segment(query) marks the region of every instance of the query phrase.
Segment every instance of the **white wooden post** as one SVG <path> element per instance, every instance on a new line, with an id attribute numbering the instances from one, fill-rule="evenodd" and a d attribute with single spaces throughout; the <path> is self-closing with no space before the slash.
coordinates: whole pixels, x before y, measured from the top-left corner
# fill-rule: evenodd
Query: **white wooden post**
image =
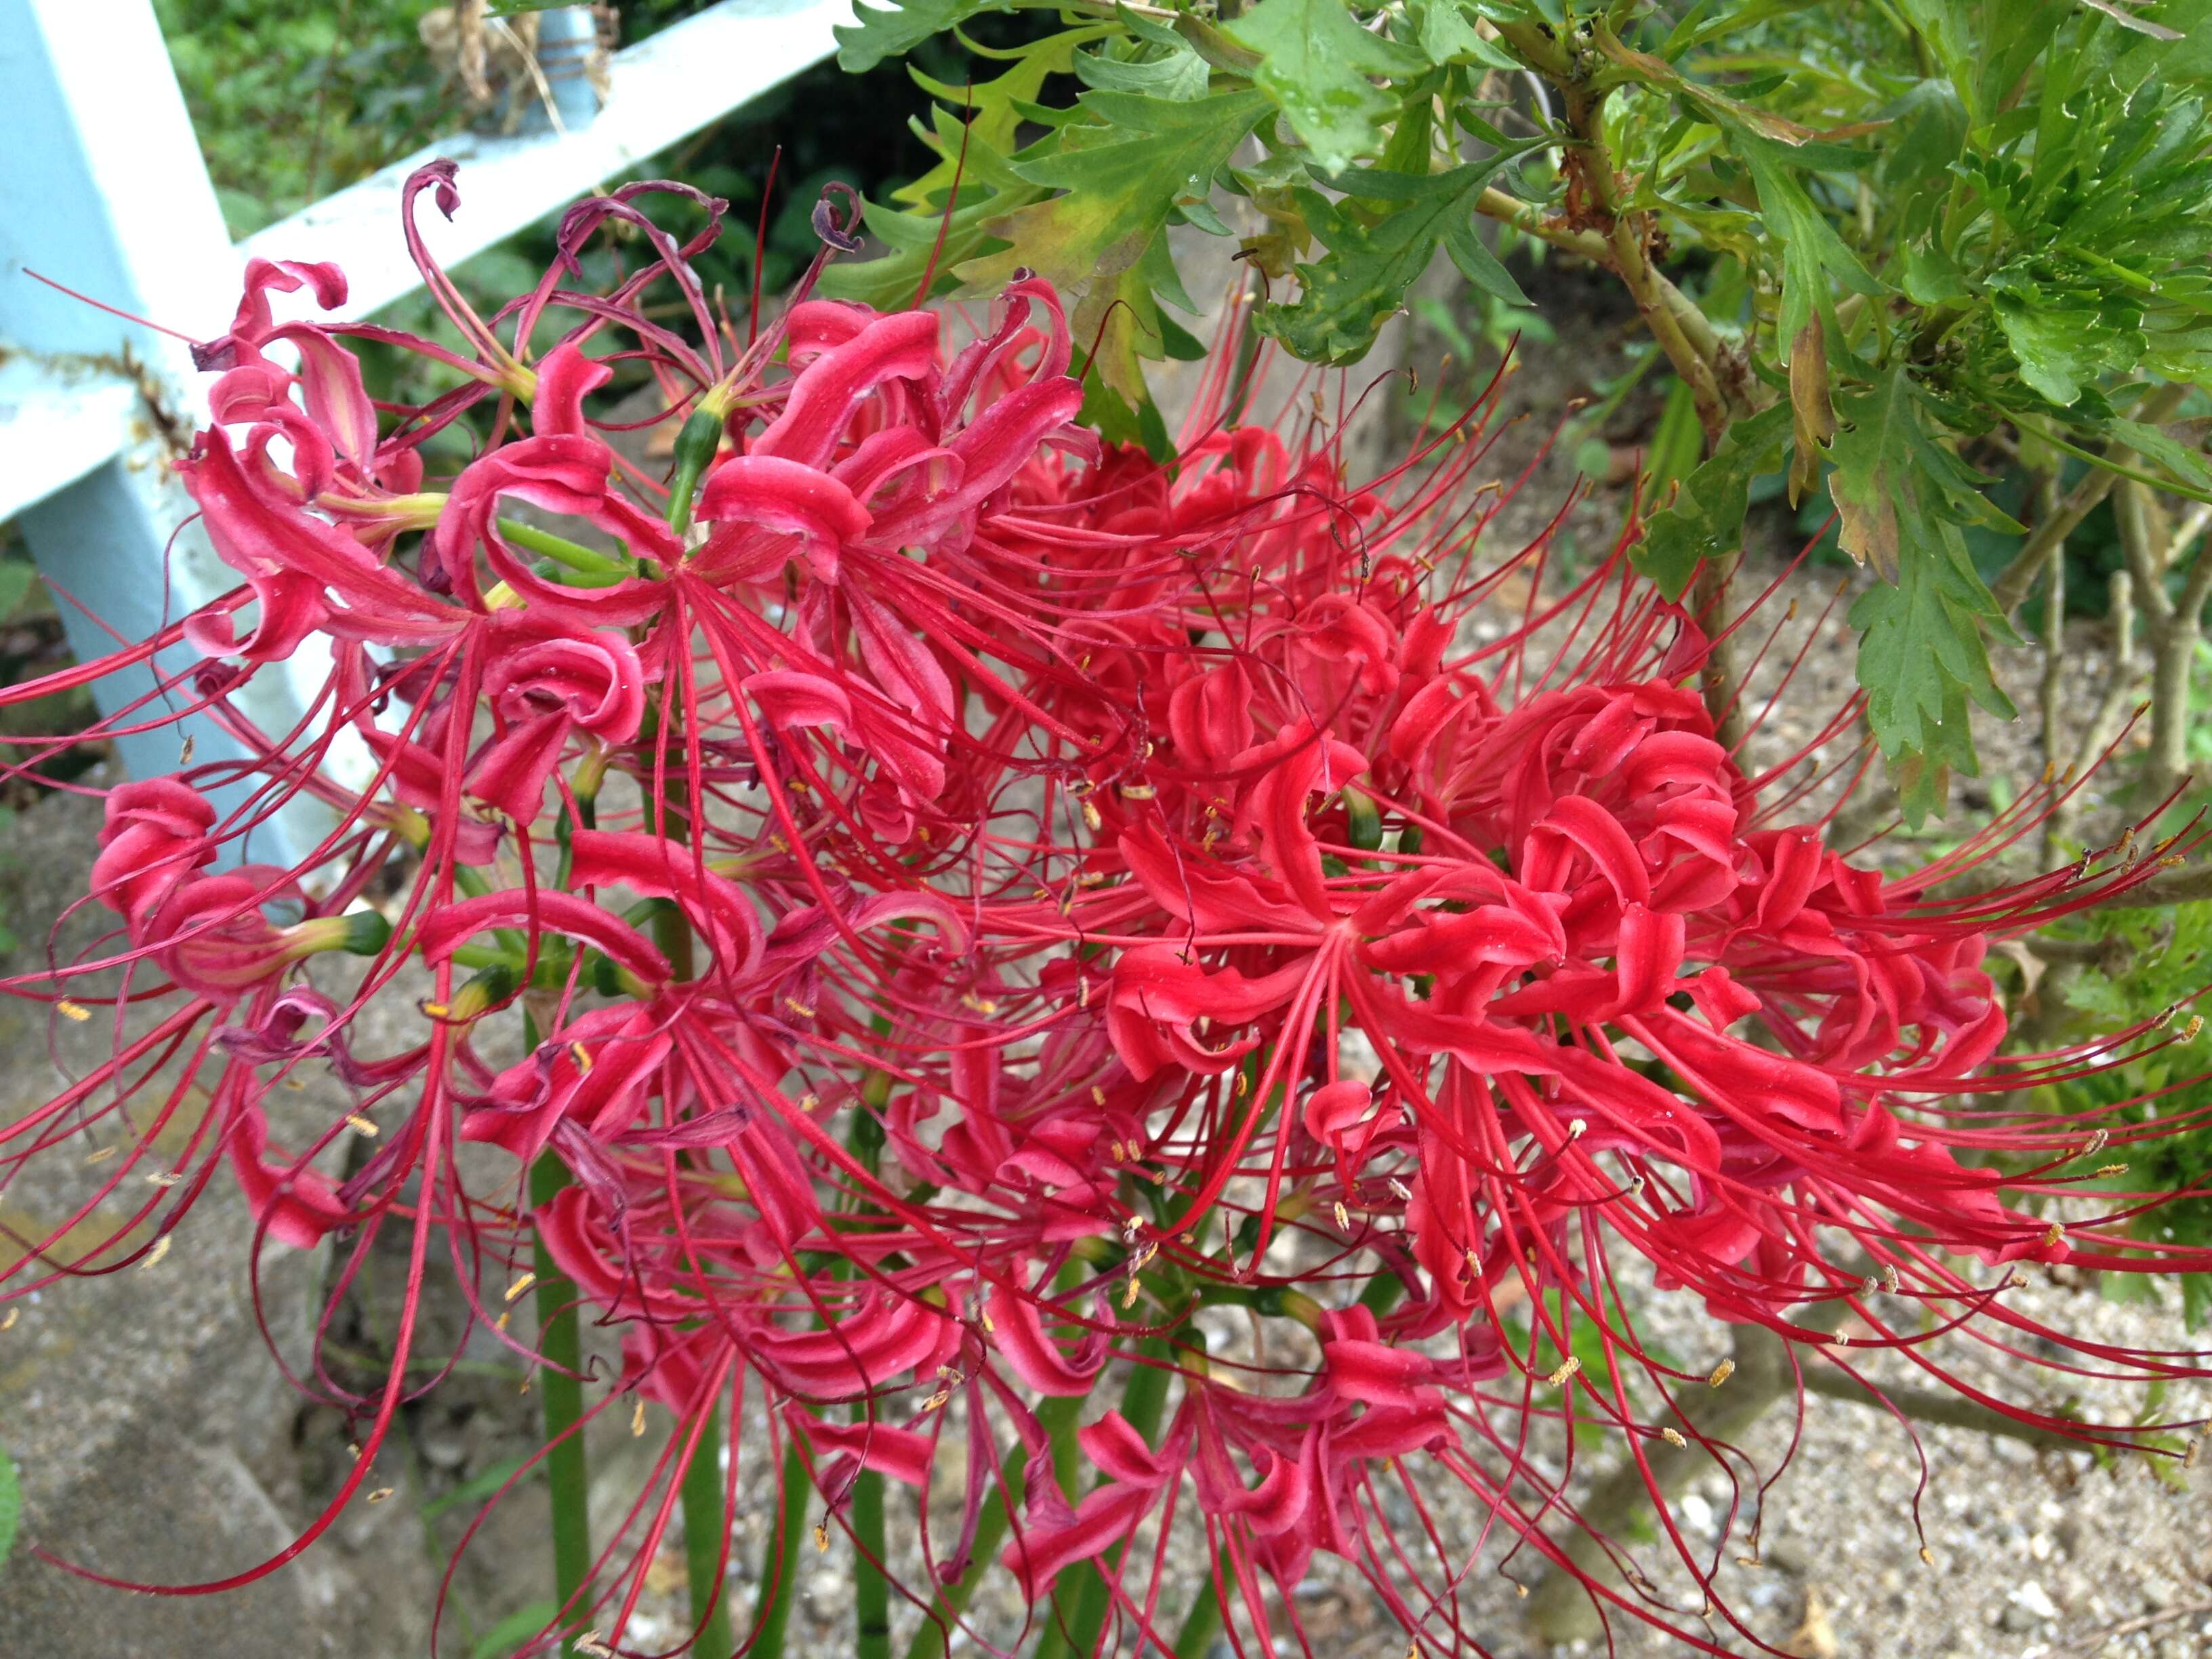
<path id="1" fill-rule="evenodd" d="M 561 125 L 506 137 L 455 134 L 232 246 L 149 0 L 0 0 L 0 520 L 17 518 L 43 573 L 99 619 L 61 603 L 72 649 L 86 659 L 158 629 L 238 584 L 191 518 L 192 507 L 168 467 L 206 417 L 203 385 L 181 343 L 53 291 L 25 273 L 34 270 L 101 301 L 201 338 L 228 327 L 245 257 L 337 261 L 349 273 L 349 317 L 371 313 L 416 287 L 398 220 L 399 190 L 410 172 L 436 155 L 459 161 L 463 210 L 450 225 L 431 216 L 423 229 L 438 258 L 454 264 L 624 171 L 830 53 L 834 26 L 852 21 L 849 0 L 726 0 L 617 55 L 606 105 L 595 114 L 565 86 Z M 310 648 L 257 678 L 238 702 L 264 731 L 284 732 L 324 677 L 328 659 Z M 297 859 L 322 831 L 317 811 L 290 813 L 241 852 L 254 859 Z M 183 732 L 173 727 L 117 741 L 125 769 L 138 776 L 173 770 Z M 110 675 L 94 688 L 104 709 L 122 708 L 155 684 L 143 668 Z M 238 747 L 204 720 L 191 726 L 197 763 L 238 756 Z M 193 655 L 183 648 L 164 657 L 165 666 L 188 667 Z"/>

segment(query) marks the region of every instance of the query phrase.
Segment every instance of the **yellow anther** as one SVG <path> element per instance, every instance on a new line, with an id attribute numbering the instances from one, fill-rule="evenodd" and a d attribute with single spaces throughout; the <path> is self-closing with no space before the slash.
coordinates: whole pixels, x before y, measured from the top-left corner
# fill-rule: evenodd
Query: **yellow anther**
<path id="1" fill-rule="evenodd" d="M 1334 1204 L 1334 1214 L 1340 1230 L 1349 1231 L 1351 1224 L 1351 1218 L 1347 1207 L 1340 1199 Z"/>
<path id="2" fill-rule="evenodd" d="M 452 1011 L 447 1004 L 427 1002 L 422 1005 L 422 1011 L 425 1015 L 433 1018 L 442 1019 L 447 1018 Z"/>
<path id="3" fill-rule="evenodd" d="M 1723 1359 L 1710 1373 L 1707 1379 L 1709 1387 L 1717 1389 L 1724 1384 L 1734 1373 L 1736 1366 L 1732 1359 Z"/>
<path id="4" fill-rule="evenodd" d="M 1569 1355 L 1557 1369 L 1548 1375 L 1546 1380 L 1551 1386 L 1559 1386 L 1581 1370 L 1582 1362 L 1578 1356 Z"/>
<path id="5" fill-rule="evenodd" d="M 785 1000 L 787 1007 L 801 1018 L 811 1018 L 815 1017 L 817 1011 L 814 1007 L 800 1001 L 797 998 L 787 996 Z"/>
<path id="6" fill-rule="evenodd" d="M 165 1189 L 179 1183 L 183 1178 L 181 1175 L 174 1172 L 162 1172 L 146 1175 L 145 1179 L 149 1183 Z"/>
<path id="7" fill-rule="evenodd" d="M 0 1334 L 13 1328 L 20 1317 L 21 1312 L 20 1307 L 10 1306 L 4 1317 L 0 1317 Z"/>
<path id="8" fill-rule="evenodd" d="M 2100 1177 L 2111 1177 L 2126 1174 L 2130 1167 L 2126 1163 L 2117 1163 L 2100 1166 L 2094 1171 Z"/>
<path id="9" fill-rule="evenodd" d="M 641 1395 L 635 1400 L 630 1427 L 630 1431 L 634 1437 L 641 1437 L 646 1431 L 646 1401 Z"/>
<path id="10" fill-rule="evenodd" d="M 393 1496 L 395 1489 L 391 1487 L 382 1487 L 368 1493 L 366 1501 L 372 1504 L 383 1502 Z"/>
<path id="11" fill-rule="evenodd" d="M 142 1269 L 150 1269 L 159 1264 L 167 1254 L 172 1245 L 172 1240 L 169 1235 L 164 1234 L 156 1239 L 147 1255 L 140 1265 Z"/>
<path id="12" fill-rule="evenodd" d="M 1094 1084 L 1091 1088 L 1091 1095 L 1095 1105 L 1103 1107 L 1106 1103 L 1106 1097 L 1102 1086 Z"/>
<path id="13" fill-rule="evenodd" d="M 512 1304 L 531 1288 L 536 1281 L 535 1272 L 525 1272 L 508 1286 L 504 1294 L 505 1302 Z"/>
<path id="14" fill-rule="evenodd" d="M 815 1545 L 818 1553 L 827 1554 L 830 1546 L 830 1534 L 826 1522 L 817 1522 L 815 1526 L 813 1533 Z"/>
<path id="15" fill-rule="evenodd" d="M 569 1047 L 570 1056 L 580 1073 L 588 1074 L 593 1066 L 590 1053 L 580 1042 L 572 1042 Z"/>
<path id="16" fill-rule="evenodd" d="M 1095 803 L 1086 798 L 1081 803 L 1081 814 L 1087 828 L 1095 832 L 1101 829 L 1103 823 L 1102 817 Z"/>
<path id="17" fill-rule="evenodd" d="M 55 1005 L 57 1012 L 73 1022 L 83 1023 L 90 1018 L 90 1011 L 82 1005 L 70 999 L 60 999 Z"/>
<path id="18" fill-rule="evenodd" d="M 84 1163 L 88 1165 L 100 1164 L 113 1157 L 118 1150 L 117 1146 L 112 1145 L 95 1150 L 86 1157 Z"/>
<path id="19" fill-rule="evenodd" d="M 2042 1242 L 2044 1248 L 2055 1248 L 2065 1243 L 2065 1234 L 2063 1225 L 2054 1222 L 2045 1233 Z"/>
<path id="20" fill-rule="evenodd" d="M 1681 1434 L 1671 1426 L 1664 1426 L 1660 1431 L 1662 1437 L 1669 1444 L 1678 1449 L 1686 1449 L 1688 1443 Z"/>
<path id="21" fill-rule="evenodd" d="M 1150 800 L 1157 796 L 1156 787 L 1148 784 L 1126 784 L 1119 787 L 1119 793 L 1125 800 Z"/>
<path id="22" fill-rule="evenodd" d="M 1931 1568 L 1935 1566 L 1935 1559 L 1931 1551 L 1927 1546 L 1922 1546 L 1917 1553 L 1923 1564 Z"/>
<path id="23" fill-rule="evenodd" d="M 380 1133 L 379 1126 L 365 1115 L 356 1113 L 346 1115 L 344 1121 L 349 1127 L 364 1137 L 374 1138 Z"/>

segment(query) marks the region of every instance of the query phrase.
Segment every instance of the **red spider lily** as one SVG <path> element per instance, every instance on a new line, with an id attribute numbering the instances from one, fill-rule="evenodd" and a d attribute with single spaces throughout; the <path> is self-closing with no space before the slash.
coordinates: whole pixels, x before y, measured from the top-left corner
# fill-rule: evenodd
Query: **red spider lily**
<path id="1" fill-rule="evenodd" d="M 177 629 L 210 659 L 184 689 L 256 755 L 264 788 L 222 819 L 186 774 L 116 789 L 90 895 L 124 919 L 123 939 L 6 988 L 118 1003 L 112 1058 L 0 1138 L 0 1182 L 91 1128 L 130 1140 L 104 1202 L 204 1076 L 214 1106 L 178 1158 L 165 1231 L 225 1162 L 270 1236 L 362 1254 L 387 1224 L 409 1231 L 408 1307 L 388 1379 L 363 1391 L 317 1362 L 300 1383 L 364 1421 L 349 1500 L 398 1407 L 434 1250 L 497 1339 L 529 1352 L 477 1297 L 474 1264 L 537 1240 L 623 1350 L 611 1390 L 659 1399 L 680 1425 L 595 1576 L 545 1635 L 590 1623 L 621 1651 L 685 1472 L 755 1384 L 832 1522 L 871 1552 L 853 1500 L 864 1479 L 908 1487 L 928 1576 L 903 1594 L 948 1629 L 980 1573 L 1008 1571 L 1044 1620 L 1110 1651 L 1164 1646 L 1160 1564 L 1195 1515 L 1237 1640 L 1304 1640 L 1289 1594 L 1320 1553 L 1350 1561 L 1421 1651 L 1480 1651 L 1462 1595 L 1492 1534 L 1571 1572 L 1565 1486 L 1531 1449 L 1595 1419 L 1630 1448 L 1697 1435 L 1677 1395 L 1704 1382 L 1644 1346 L 1620 1294 L 1625 1263 L 1817 1364 L 1850 1365 L 1821 1316 L 1990 1406 L 2097 1444 L 2154 1446 L 2147 1427 L 2074 1423 L 1964 1382 L 1941 1339 L 1977 1338 L 2023 1360 L 2146 1381 L 2199 1373 L 2196 1357 L 2108 1349 L 2035 1328 L 2003 1300 L 2017 1260 L 2162 1274 L 2212 1264 L 2126 1231 L 2148 1196 L 2103 1215 L 2056 1209 L 2100 1126 L 2043 1116 L 2023 1091 L 2163 1038 L 2146 1028 L 2057 1055 L 2012 1054 L 1989 945 L 2123 892 L 2157 864 L 2124 846 L 2055 875 L 1955 900 L 1938 887 L 2020 836 L 2047 789 L 1936 866 L 1901 875 L 1831 848 L 1782 768 L 1754 774 L 1690 688 L 1710 645 L 1697 619 L 1638 584 L 1620 547 L 1558 587 L 1546 538 L 1477 573 L 1498 502 L 1469 483 L 1485 452 L 1473 416 L 1356 489 L 1318 421 L 1226 429 L 1217 374 L 1166 465 L 1087 434 L 1059 296 L 1024 276 L 955 349 L 944 318 L 794 298 L 739 351 L 689 270 L 723 208 L 673 185 L 633 185 L 569 215 L 562 267 L 487 322 L 412 243 L 466 356 L 367 326 L 276 321 L 272 295 L 341 296 L 335 270 L 257 263 L 231 331 L 201 355 L 222 377 L 185 478 L 241 588 Z M 638 363 L 689 413 L 665 483 L 621 459 L 595 400 Z M 330 683 L 293 732 L 258 731 L 234 690 L 312 635 L 331 644 Z M 365 336 L 424 352 L 462 382 L 430 405 L 378 416 L 345 342 Z M 574 1184 L 535 1208 L 467 1189 L 453 1139 L 559 1161 Z M 291 1150 L 270 1143 L 270 1091 L 318 1064 L 346 1089 L 352 1112 Z M 432 976 L 419 1041 L 358 1054 L 348 1022 L 414 960 Z M 249 828 L 305 794 L 335 823 L 297 870 L 229 865 Z M 575 252 L 615 223 L 650 254 L 606 294 L 568 287 Z M 1446 1537 L 1423 1510 L 1413 1468 L 1464 1485 L 1488 1520 L 1480 1537 Z M 967 1444 L 957 1536 L 933 1537 L 927 1499 L 955 1419 Z M 428 476 L 422 440 L 464 416 L 485 421 L 483 447 L 451 479 Z M 1640 1576 L 1590 1593 L 1720 1651 Z M 1208 1341 L 1205 1320 L 1233 1310 L 1276 1328 L 1278 1362 Z M 708 224 L 679 246 L 636 205 L 654 189 L 699 202 Z M 8 1291 L 119 1264 L 120 1244 L 59 1267 L 41 1240 Z M 340 949 L 370 959 L 347 1001 L 313 988 L 312 958 Z M 363 1121 L 380 1133 L 350 1176 L 317 1160 Z M 124 1111 L 165 1063 L 184 1079 L 152 1113 Z M 1102 1478 L 1087 1489 L 1043 1476 L 1079 1450 Z M 410 185 L 453 212 L 450 165 Z M 357 740 L 374 775 L 346 782 L 334 757 Z M 1423 1524 L 1394 1522 L 1384 1485 L 1411 1493 Z M 672 289 L 696 336 L 655 319 Z M 1598 1345 L 1602 1379 L 1558 1360 Z M 824 204 L 825 256 L 851 234 Z"/>

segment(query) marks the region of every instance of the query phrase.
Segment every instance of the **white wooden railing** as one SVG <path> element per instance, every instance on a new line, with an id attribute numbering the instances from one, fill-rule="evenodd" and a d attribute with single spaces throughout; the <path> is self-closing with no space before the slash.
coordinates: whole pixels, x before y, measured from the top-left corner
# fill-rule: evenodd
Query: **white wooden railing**
<path id="1" fill-rule="evenodd" d="M 562 120 L 512 137 L 455 134 L 234 246 L 228 234 L 149 0 L 0 0 L 0 522 L 15 518 L 59 599 L 72 647 L 84 659 L 154 634 L 173 618 L 237 585 L 198 528 L 168 465 L 205 416 L 203 386 L 180 341 L 75 301 L 25 274 L 29 270 L 189 336 L 212 337 L 228 327 L 246 257 L 337 261 L 349 274 L 350 316 L 378 310 L 416 286 L 400 234 L 398 192 L 409 172 L 436 155 L 459 161 L 463 208 L 452 224 L 426 215 L 428 242 L 443 262 L 461 260 L 635 165 L 830 54 L 834 25 L 851 21 L 848 0 L 727 0 L 614 56 L 605 104 L 596 113 L 564 96 Z M 247 708 L 269 729 L 285 730 L 321 669 L 306 653 L 281 676 L 258 676 Z M 179 730 L 118 739 L 124 768 L 142 775 L 176 765 Z M 120 708 L 154 683 L 143 672 L 112 675 L 94 688 L 104 708 Z M 204 725 L 192 732 L 199 761 L 237 752 L 222 734 Z M 283 834 L 258 857 L 291 852 Z"/>

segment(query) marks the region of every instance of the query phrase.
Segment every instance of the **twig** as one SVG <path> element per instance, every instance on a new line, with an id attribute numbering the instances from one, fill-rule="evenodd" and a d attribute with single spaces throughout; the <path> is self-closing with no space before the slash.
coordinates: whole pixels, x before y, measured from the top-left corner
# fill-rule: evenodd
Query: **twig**
<path id="1" fill-rule="evenodd" d="M 2051 540 L 2063 540 L 2107 496 L 2116 481 L 2116 474 L 2097 467 L 2082 478 L 2067 497 L 2056 518 L 2038 524 L 2029 538 L 1991 587 L 2001 613 L 2008 616 L 2029 593 Z M 2189 391 L 2186 386 L 2168 386 L 2152 392 L 2131 413 L 2130 419 L 2153 426 L 2170 416 Z M 2108 446 L 2105 459 L 2118 465 L 2130 465 L 2136 453 L 2119 443 Z"/>
<path id="2" fill-rule="evenodd" d="M 2062 536 L 2051 538 L 2045 560 L 2045 614 L 2042 637 L 2044 660 L 2039 685 L 2042 745 L 2047 767 L 2055 778 L 2061 765 L 2063 675 L 2066 591 L 2065 538 Z M 2046 522 L 2057 515 L 2061 500 L 2056 469 L 2041 472 L 2037 478 L 2038 521 Z M 2046 834 L 2046 860 L 2050 855 Z"/>
<path id="3" fill-rule="evenodd" d="M 1960 1428 L 2017 1440 L 2043 1450 L 2085 1452 L 2090 1449 L 2084 1442 L 2063 1432 L 2021 1422 L 1966 1397 L 1912 1387 L 1870 1388 L 1847 1374 L 1821 1365 L 1807 1369 L 1802 1383 L 1808 1394 L 1875 1408 L 1892 1409 L 1906 1419 L 1935 1425 Z"/>
<path id="4" fill-rule="evenodd" d="M 2203 1613 L 2212 1612 L 2212 1598 L 2205 1598 L 2131 1619 L 2099 1630 L 2065 1648 L 2053 1650 L 2049 1659 L 2084 1659 L 2103 1650 L 2112 1640 Z"/>
<path id="5" fill-rule="evenodd" d="M 1624 1534 L 1650 1515 L 1655 1503 L 1672 1498 L 1711 1462 L 1705 1445 L 1735 1443 L 1791 1390 L 1796 1376 L 1784 1339 L 1762 1325 L 1735 1327 L 1734 1369 L 1723 1387 L 1687 1389 L 1674 1402 L 1674 1410 L 1694 1437 L 1652 1446 L 1644 1454 L 1650 1476 L 1629 1456 L 1600 1481 L 1577 1511 L 1583 1524 L 1559 1545 L 1565 1563 L 1551 1568 L 1532 1594 L 1526 1611 L 1530 1628 L 1552 1643 L 1594 1638 L 1604 1627 L 1598 1602 L 1587 1585 L 1598 1578 L 1619 1578 L 1615 1553 L 1607 1540 Z M 1808 1334 L 1832 1329 L 1850 1310 L 1841 1298 L 1815 1306 L 1800 1325 Z"/>

